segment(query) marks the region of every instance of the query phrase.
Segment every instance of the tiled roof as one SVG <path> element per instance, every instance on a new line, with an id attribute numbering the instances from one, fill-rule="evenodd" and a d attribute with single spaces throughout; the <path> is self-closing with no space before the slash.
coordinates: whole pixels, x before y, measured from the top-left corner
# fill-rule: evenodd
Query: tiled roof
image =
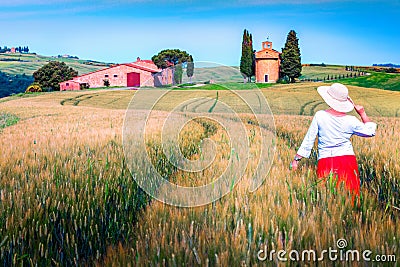
<path id="1" fill-rule="evenodd" d="M 158 69 L 148 67 L 141 65 L 138 64 L 134 62 L 135 63 L 125 63 L 117 65 L 117 66 L 124 65 L 135 68 L 150 72 L 155 73 L 160 72 L 160 70 Z"/>

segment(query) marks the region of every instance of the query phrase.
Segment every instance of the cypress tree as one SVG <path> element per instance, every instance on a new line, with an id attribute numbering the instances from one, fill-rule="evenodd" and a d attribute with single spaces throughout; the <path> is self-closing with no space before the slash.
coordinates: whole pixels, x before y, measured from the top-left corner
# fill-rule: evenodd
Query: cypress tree
<path id="1" fill-rule="evenodd" d="M 175 65 L 174 74 L 174 78 L 175 84 L 182 84 L 182 72 L 183 74 L 182 64 L 177 64 L 179 65 Z"/>
<path id="2" fill-rule="evenodd" d="M 251 59 L 251 74 L 249 78 L 249 82 L 251 82 L 251 77 L 255 75 L 255 50 L 253 49 L 253 45 L 252 34 L 250 34 L 249 39 L 249 48 L 248 50 L 249 56 Z"/>
<path id="3" fill-rule="evenodd" d="M 240 63 L 240 71 L 244 77 L 246 83 L 246 77 L 249 82 L 251 78 L 251 77 L 254 73 L 253 68 L 253 58 L 252 37 L 246 29 L 245 29 L 243 34 L 242 47 L 242 53 Z"/>
<path id="4" fill-rule="evenodd" d="M 187 71 L 187 76 L 189 77 L 190 81 L 191 84 L 192 82 L 192 77 L 194 73 L 194 65 L 193 58 L 190 54 L 188 61 L 187 62 L 187 68 L 186 73 Z"/>
<path id="5" fill-rule="evenodd" d="M 285 46 L 282 50 L 281 59 L 281 77 L 287 76 L 290 80 L 291 83 L 295 82 L 295 78 L 297 78 L 301 76 L 302 67 L 301 62 L 301 56 L 299 47 L 298 43 L 298 39 L 294 30 L 291 30 L 288 34 Z"/>

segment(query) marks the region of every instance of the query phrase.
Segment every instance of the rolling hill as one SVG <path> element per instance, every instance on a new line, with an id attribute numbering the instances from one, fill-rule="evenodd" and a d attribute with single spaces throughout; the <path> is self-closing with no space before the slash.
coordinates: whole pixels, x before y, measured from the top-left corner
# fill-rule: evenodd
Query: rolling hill
<path id="1" fill-rule="evenodd" d="M 17 53 L 8 54 L 6 53 L 0 53 L 0 98 L 13 94 L 24 92 L 29 84 L 33 82 L 32 74 L 41 67 L 50 61 L 57 61 L 64 62 L 69 66 L 77 70 L 79 75 L 98 70 L 106 67 L 111 64 L 89 60 L 82 60 L 73 58 L 55 57 L 48 57 L 35 54 Z"/>
<path id="2" fill-rule="evenodd" d="M 9 80 L 18 80 L 13 78 L 19 75 L 25 75 L 29 78 L 38 69 L 50 61 L 60 61 L 77 70 L 79 75 L 105 68 L 111 64 L 109 63 L 71 58 L 41 56 L 36 54 L 22 54 L 20 53 L 8 54 L 0 53 L 0 71 L 9 76 L 4 79 L 3 83 Z M 243 85 L 243 79 L 238 70 L 240 68 L 220 65 L 212 63 L 207 63 L 201 62 L 196 65 L 194 76 L 192 80 L 196 83 L 206 82 L 211 80 L 220 84 L 227 84 L 234 89 L 248 89 L 255 88 L 255 84 Z M 386 73 L 370 71 L 367 76 L 337 80 L 331 80 L 327 82 L 332 83 L 336 81 L 349 85 L 368 88 L 375 88 L 396 91 L 400 91 L 400 74 Z M 325 77 L 344 76 L 350 73 L 346 71 L 344 66 L 332 65 L 327 65 L 323 66 L 303 66 L 302 75 L 299 79 L 311 79 L 320 80 Z M 14 93 L 24 92 L 26 88 L 25 83 L 19 83 L 24 84 L 23 88 L 16 88 L 8 89 L 10 84 L 4 84 L 0 83 L 0 98 Z M 218 90 L 224 88 L 211 84 L 196 89 Z M 183 79 L 183 83 L 188 83 L 190 82 L 184 70 Z M 259 87 L 263 87 L 277 86 L 271 84 L 258 84 Z M 180 88 L 186 90 L 191 88 Z"/>
<path id="3" fill-rule="evenodd" d="M 24 54 L 18 53 L 10 54 L 0 53 L 0 71 L 9 74 L 22 74 L 31 75 L 38 69 L 50 61 L 59 61 L 64 62 L 74 69 L 78 71 L 79 75 L 100 69 L 108 66 L 110 64 L 96 61 L 67 58 L 62 58 L 43 56 L 35 54 Z"/>

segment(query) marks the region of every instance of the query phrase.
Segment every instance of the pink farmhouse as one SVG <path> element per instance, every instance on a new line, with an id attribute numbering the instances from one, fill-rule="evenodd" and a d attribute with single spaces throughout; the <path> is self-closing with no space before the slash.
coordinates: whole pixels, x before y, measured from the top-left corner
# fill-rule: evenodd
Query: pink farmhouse
<path id="1" fill-rule="evenodd" d="M 163 70 L 158 68 L 151 60 L 142 60 L 137 57 L 137 61 L 132 63 L 127 63 L 115 65 L 111 67 L 78 76 L 70 80 L 60 83 L 60 91 L 71 90 L 79 90 L 83 87 L 90 88 L 104 87 L 108 82 L 109 86 L 136 87 L 144 86 L 153 87 L 164 85 L 172 83 L 172 70 L 168 68 Z"/>

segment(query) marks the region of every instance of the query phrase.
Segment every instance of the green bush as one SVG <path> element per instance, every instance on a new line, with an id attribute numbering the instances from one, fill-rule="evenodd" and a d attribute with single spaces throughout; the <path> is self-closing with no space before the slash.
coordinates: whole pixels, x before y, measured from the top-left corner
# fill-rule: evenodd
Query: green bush
<path id="1" fill-rule="evenodd" d="M 284 76 L 280 78 L 279 78 L 277 82 L 278 83 L 282 84 L 286 84 L 290 83 L 290 80 L 288 76 Z"/>

